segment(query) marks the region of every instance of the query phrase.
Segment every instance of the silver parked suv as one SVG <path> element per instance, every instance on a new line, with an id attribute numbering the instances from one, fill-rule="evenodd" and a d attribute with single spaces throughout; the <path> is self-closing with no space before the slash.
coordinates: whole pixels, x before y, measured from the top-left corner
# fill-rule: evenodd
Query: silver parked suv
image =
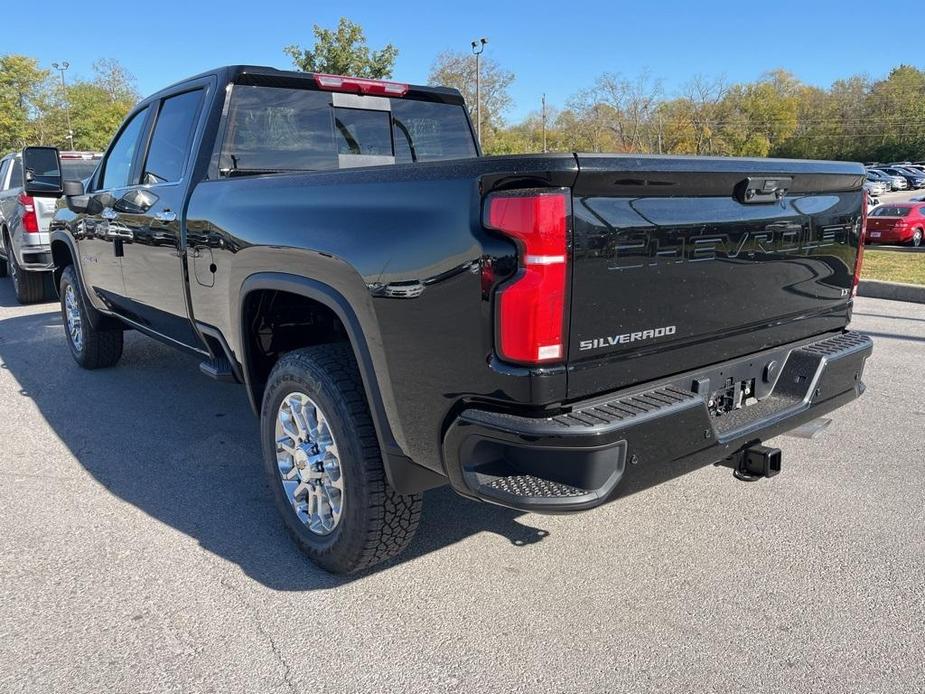
<path id="1" fill-rule="evenodd" d="M 0 277 L 11 275 L 17 299 L 22 303 L 36 302 L 44 299 L 46 274 L 54 268 L 50 247 L 49 224 L 55 212 L 55 200 L 48 198 L 34 198 L 23 193 L 23 171 L 20 152 L 0 158 Z M 61 163 L 63 178 L 70 180 L 83 180 L 93 173 L 102 155 L 90 152 L 61 152 Z"/>

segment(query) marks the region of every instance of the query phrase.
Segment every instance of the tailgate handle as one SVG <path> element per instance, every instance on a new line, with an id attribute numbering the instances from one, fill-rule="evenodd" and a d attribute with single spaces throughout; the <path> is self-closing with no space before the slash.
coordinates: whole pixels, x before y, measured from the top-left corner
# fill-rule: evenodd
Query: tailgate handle
<path id="1" fill-rule="evenodd" d="M 748 177 L 736 186 L 735 195 L 740 202 L 748 204 L 762 204 L 773 203 L 783 198 L 788 191 L 792 183 L 792 177 Z"/>

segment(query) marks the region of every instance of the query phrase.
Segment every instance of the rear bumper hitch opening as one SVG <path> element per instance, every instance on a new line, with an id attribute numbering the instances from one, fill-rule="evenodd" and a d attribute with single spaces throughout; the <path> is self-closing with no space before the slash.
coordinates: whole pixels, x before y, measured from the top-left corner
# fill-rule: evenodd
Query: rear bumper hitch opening
<path id="1" fill-rule="evenodd" d="M 772 478 L 781 472 L 782 453 L 780 449 L 768 447 L 760 444 L 753 444 L 735 454 L 715 464 L 732 468 L 734 477 L 743 481 L 755 481 L 762 478 Z"/>

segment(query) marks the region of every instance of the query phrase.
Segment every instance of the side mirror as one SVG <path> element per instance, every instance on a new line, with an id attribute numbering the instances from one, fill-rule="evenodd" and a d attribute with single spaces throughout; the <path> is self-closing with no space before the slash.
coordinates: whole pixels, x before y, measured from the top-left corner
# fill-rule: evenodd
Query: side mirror
<path id="1" fill-rule="evenodd" d="M 24 192 L 34 197 L 46 197 L 59 198 L 63 193 L 63 184 L 59 152 L 55 147 L 28 147 L 23 150 L 22 157 L 22 162 L 24 173 Z"/>
<path id="2" fill-rule="evenodd" d="M 87 212 L 90 196 L 85 193 L 84 187 L 82 181 L 68 180 L 63 181 L 63 195 L 65 196 L 67 207 L 73 212 L 78 214 Z"/>
<path id="3" fill-rule="evenodd" d="M 63 195 L 68 197 L 81 196 L 85 193 L 83 182 L 78 180 L 64 180 L 62 186 Z"/>

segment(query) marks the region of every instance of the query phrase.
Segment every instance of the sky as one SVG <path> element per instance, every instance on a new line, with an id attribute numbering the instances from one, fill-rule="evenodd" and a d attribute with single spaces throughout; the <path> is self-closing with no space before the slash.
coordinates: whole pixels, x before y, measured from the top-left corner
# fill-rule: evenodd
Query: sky
<path id="1" fill-rule="evenodd" d="M 335 27 L 341 15 L 361 24 L 373 49 L 391 42 L 400 50 L 393 77 L 402 82 L 425 83 L 435 56 L 447 49 L 467 51 L 473 38 L 488 37 L 486 53 L 516 75 L 511 91 L 515 106 L 505 115 L 512 123 L 539 109 L 543 92 L 551 106 L 559 106 L 606 70 L 632 77 L 645 69 L 661 80 L 669 97 L 695 75 L 724 76 L 731 82 L 753 80 L 774 67 L 788 69 L 810 85 L 827 86 L 837 79 L 862 72 L 877 79 L 902 62 L 925 69 L 925 50 L 917 40 L 888 41 L 874 51 L 865 47 L 869 29 L 878 23 L 871 3 L 851 0 L 778 0 L 774 2 L 595 1 L 469 2 L 413 1 L 372 2 L 275 0 L 258 3 L 158 0 L 132 10 L 129 1 L 96 0 L 88 5 L 51 1 L 40 6 L 42 18 L 61 17 L 59 40 L 38 37 L 29 2 L 9 2 L 2 13 L 4 29 L 0 52 L 32 55 L 46 68 L 54 62 L 69 61 L 68 77 L 89 77 L 95 58 L 116 58 L 136 77 L 139 90 L 144 96 L 185 77 L 221 65 L 242 63 L 291 68 L 291 61 L 281 50 L 289 44 L 312 45 L 312 24 Z"/>

